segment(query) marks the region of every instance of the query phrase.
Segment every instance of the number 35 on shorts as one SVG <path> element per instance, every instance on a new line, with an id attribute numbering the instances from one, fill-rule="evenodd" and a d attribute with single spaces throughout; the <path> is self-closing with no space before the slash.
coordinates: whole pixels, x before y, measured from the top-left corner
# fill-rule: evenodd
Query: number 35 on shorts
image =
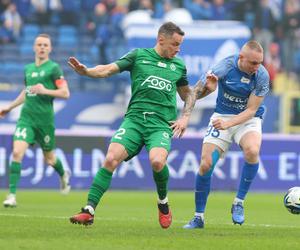
<path id="1" fill-rule="evenodd" d="M 205 137 L 210 136 L 217 138 L 219 137 L 220 133 L 221 132 L 217 129 L 213 127 L 214 126 L 210 124 L 207 129 L 205 136 Z"/>

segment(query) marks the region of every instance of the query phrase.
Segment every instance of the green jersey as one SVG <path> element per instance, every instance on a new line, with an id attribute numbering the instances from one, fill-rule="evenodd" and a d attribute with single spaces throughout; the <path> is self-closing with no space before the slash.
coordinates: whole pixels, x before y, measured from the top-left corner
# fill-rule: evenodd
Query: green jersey
<path id="1" fill-rule="evenodd" d="M 177 87 L 181 86 L 188 85 L 186 74 L 186 68 L 184 62 L 178 58 L 167 59 L 160 56 L 152 47 L 148 49 L 136 49 L 130 52 L 118 60 L 116 62 L 121 72 L 126 70 L 130 72 L 131 82 L 131 88 L 132 96 L 126 113 L 126 117 L 133 117 L 138 113 L 146 113 L 155 114 L 164 122 L 168 123 L 168 122 L 176 119 L 177 113 L 177 108 L 176 95 Z"/>
<path id="2" fill-rule="evenodd" d="M 33 94 L 30 91 L 30 87 L 39 83 L 43 84 L 45 88 L 50 89 L 57 89 L 55 82 L 58 79 L 63 78 L 63 74 L 60 66 L 56 63 L 50 60 L 37 67 L 34 62 L 25 66 L 25 76 L 26 96 L 24 104 L 21 113 L 20 120 L 25 121 L 30 124 L 37 125 L 45 125 L 54 124 L 54 117 L 53 102 L 54 98 L 50 96 Z"/>

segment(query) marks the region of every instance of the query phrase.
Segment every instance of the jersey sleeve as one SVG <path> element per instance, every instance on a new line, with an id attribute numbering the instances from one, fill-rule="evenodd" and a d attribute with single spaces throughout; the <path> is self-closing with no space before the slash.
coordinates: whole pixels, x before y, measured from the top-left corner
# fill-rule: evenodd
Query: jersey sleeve
<path id="1" fill-rule="evenodd" d="M 177 87 L 184 86 L 189 84 L 187 78 L 187 71 L 185 65 L 182 73 L 182 77 L 177 81 L 176 85 Z"/>
<path id="2" fill-rule="evenodd" d="M 218 77 L 220 81 L 228 72 L 231 64 L 230 59 L 226 58 L 220 61 L 216 64 L 211 67 L 208 71 L 200 76 L 200 80 L 205 84 L 206 80 L 206 75 L 212 73 Z"/>
<path id="3" fill-rule="evenodd" d="M 269 88 L 270 84 L 269 85 L 270 79 L 268 73 L 266 71 L 262 71 L 262 72 L 258 74 L 257 79 L 257 81 L 256 86 L 252 92 L 252 94 L 256 95 L 257 96 L 264 96 L 269 92 Z"/>
<path id="4" fill-rule="evenodd" d="M 130 71 L 132 68 L 135 62 L 137 56 L 138 50 L 139 49 L 134 49 L 126 54 L 116 61 L 115 62 L 119 68 L 120 72 L 126 71 Z"/>
<path id="5" fill-rule="evenodd" d="M 52 77 L 53 81 L 58 80 L 56 79 L 60 79 L 64 77 L 63 75 L 63 71 L 62 70 L 58 64 L 57 63 L 53 69 L 52 73 Z"/>

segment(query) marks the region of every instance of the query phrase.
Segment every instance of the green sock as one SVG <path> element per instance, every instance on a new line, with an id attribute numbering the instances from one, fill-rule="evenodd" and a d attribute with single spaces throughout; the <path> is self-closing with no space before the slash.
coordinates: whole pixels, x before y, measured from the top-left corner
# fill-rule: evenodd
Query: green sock
<path id="1" fill-rule="evenodd" d="M 9 187 L 10 193 L 15 194 L 16 192 L 17 185 L 19 181 L 21 173 L 21 163 L 13 161 L 10 166 L 9 184 Z"/>
<path id="2" fill-rule="evenodd" d="M 88 196 L 88 205 L 90 205 L 95 209 L 104 193 L 106 192 L 110 185 L 113 173 L 107 170 L 107 169 L 103 167 L 99 169 L 94 179 L 91 187 L 90 188 Z"/>
<path id="3" fill-rule="evenodd" d="M 153 171 L 153 177 L 156 184 L 157 190 L 158 195 L 160 200 L 162 200 L 166 198 L 168 190 L 169 171 L 169 170 L 166 164 L 160 172 L 157 172 Z"/>
<path id="4" fill-rule="evenodd" d="M 63 176 L 65 172 L 62 164 L 60 160 L 58 159 L 57 158 L 56 162 L 53 167 L 55 170 L 59 175 L 61 177 Z"/>

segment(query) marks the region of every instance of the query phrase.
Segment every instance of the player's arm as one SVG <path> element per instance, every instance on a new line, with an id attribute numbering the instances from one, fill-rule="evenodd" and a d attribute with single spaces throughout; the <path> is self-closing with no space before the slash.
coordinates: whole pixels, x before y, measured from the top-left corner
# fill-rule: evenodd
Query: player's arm
<path id="1" fill-rule="evenodd" d="M 45 88 L 43 84 L 39 83 L 35 85 L 30 88 L 30 92 L 34 94 L 42 95 L 46 95 L 51 96 L 56 98 L 60 98 L 67 99 L 70 97 L 70 94 L 67 82 L 65 79 L 61 78 L 55 80 L 55 84 L 57 88 L 58 89 L 49 89 Z"/>
<path id="2" fill-rule="evenodd" d="M 205 89 L 203 86 L 202 81 L 201 83 L 200 79 L 192 90 L 188 85 L 179 87 L 178 86 L 177 91 L 184 102 L 184 107 L 181 115 L 180 118 L 175 121 L 170 122 L 172 123 L 171 128 L 172 128 L 174 137 L 181 137 L 184 133 L 187 127 L 190 117 L 190 116 L 195 105 L 195 103 L 197 99 L 197 95 L 201 93 Z"/>
<path id="3" fill-rule="evenodd" d="M 85 65 L 81 63 L 74 57 L 70 57 L 68 61 L 69 66 L 79 74 L 82 75 L 88 76 L 94 78 L 105 78 L 117 73 L 120 71 L 119 68 L 116 63 L 114 63 L 103 65 L 98 65 L 92 68 L 89 68 Z"/>
<path id="4" fill-rule="evenodd" d="M 18 106 L 24 103 L 25 99 L 25 90 L 22 90 L 18 96 L 8 107 L 1 109 L 0 110 L 0 118 L 2 118 L 13 109 Z"/>
<path id="5" fill-rule="evenodd" d="M 214 74 L 213 73 L 209 73 L 206 75 L 206 79 L 204 87 L 202 88 L 199 86 L 198 88 L 197 85 L 201 84 L 202 86 L 202 82 L 200 81 L 197 82 L 196 86 L 197 88 L 194 89 L 194 91 L 197 91 L 196 94 L 197 99 L 200 99 L 210 94 L 216 90 L 218 81 L 218 77 Z"/>
<path id="6" fill-rule="evenodd" d="M 225 121 L 221 119 L 215 119 L 212 123 L 215 128 L 218 129 L 222 130 L 227 129 L 236 125 L 241 124 L 252 118 L 254 116 L 262 102 L 264 98 L 264 96 L 257 96 L 253 94 L 251 94 L 248 101 L 247 108 L 242 112 L 231 119 L 227 121 Z"/>

